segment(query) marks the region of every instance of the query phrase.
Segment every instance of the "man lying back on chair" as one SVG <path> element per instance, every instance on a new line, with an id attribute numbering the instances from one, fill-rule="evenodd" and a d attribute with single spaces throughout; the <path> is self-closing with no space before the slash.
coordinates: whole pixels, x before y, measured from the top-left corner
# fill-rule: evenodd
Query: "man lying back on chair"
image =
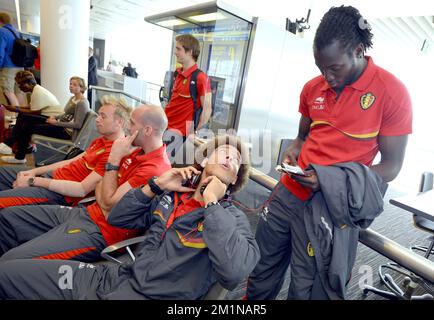
<path id="1" fill-rule="evenodd" d="M 24 260 L 13 260 L 0 263 L 0 298 L 15 299 L 197 299 L 203 296 L 216 281 L 226 288 L 232 289 L 249 274 L 259 259 L 259 250 L 245 214 L 233 206 L 227 197 L 228 191 L 233 192 L 239 191 L 247 181 L 249 172 L 249 162 L 240 141 L 233 137 L 221 136 L 210 142 L 205 147 L 202 173 L 193 167 L 171 169 L 158 177 L 150 178 L 146 186 L 129 191 L 112 210 L 108 217 L 108 223 L 121 228 L 147 229 L 148 233 L 136 260 L 132 263 L 112 266 L 93 265 L 70 261 Z M 59 267 L 70 270 L 71 283 L 59 288 Z M 183 181 L 201 173 L 199 183 L 195 189 L 183 185 Z"/>
<path id="2" fill-rule="evenodd" d="M 11 206 L 45 204 L 74 205 L 88 194 L 94 191 L 98 182 L 102 180 L 105 171 L 104 167 L 110 153 L 113 142 L 118 138 L 124 136 L 130 122 L 130 115 L 132 108 L 123 101 L 110 96 L 104 96 L 102 102 L 96 122 L 97 131 L 101 136 L 94 140 L 86 150 L 86 151 L 71 159 L 28 170 L 16 166 L 0 167 L 0 210 Z"/>

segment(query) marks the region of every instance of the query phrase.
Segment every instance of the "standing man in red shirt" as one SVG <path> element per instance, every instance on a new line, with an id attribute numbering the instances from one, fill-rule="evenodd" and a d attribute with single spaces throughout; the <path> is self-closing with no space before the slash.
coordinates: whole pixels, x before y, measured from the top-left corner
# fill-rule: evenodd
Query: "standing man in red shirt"
<path id="1" fill-rule="evenodd" d="M 130 116 L 132 108 L 123 101 L 110 96 L 104 96 L 101 101 L 102 105 L 96 120 L 96 128 L 101 137 L 96 138 L 85 151 L 76 157 L 49 165 L 28 170 L 24 167 L 11 166 L 7 167 L 0 167 L 0 210 L 11 206 L 45 204 L 73 205 L 95 190 L 96 185 L 102 180 L 105 171 L 104 166 L 110 154 L 113 141 L 125 135 L 130 123 Z"/>
<path id="2" fill-rule="evenodd" d="M 319 172 L 307 167 L 314 164 L 324 166 L 325 170 L 332 170 L 335 164 L 351 162 L 370 167 L 372 174 L 380 176 L 384 183 L 391 181 L 398 175 L 403 162 L 408 136 L 412 131 L 412 108 L 410 98 L 406 88 L 394 75 L 375 65 L 373 59 L 365 55 L 365 51 L 372 46 L 370 27 L 356 8 L 340 6 L 331 8 L 324 16 L 316 32 L 314 47 L 315 62 L 322 74 L 306 83 L 301 94 L 299 111 L 301 115 L 298 135 L 286 152 L 284 162 L 306 169 L 309 175 L 283 174 L 269 206 L 269 212 L 259 220 L 256 237 L 261 253 L 261 259 L 248 279 L 247 299 L 274 299 L 280 291 L 287 268 L 291 264 L 291 282 L 287 299 L 316 299 L 331 298 L 330 294 L 325 295 L 326 288 L 324 284 L 326 271 L 319 271 L 316 263 L 318 256 L 323 255 L 322 247 L 314 247 L 308 234 L 309 230 L 307 209 L 317 192 L 323 195 L 329 190 L 321 189 L 322 181 L 318 180 Z M 374 158 L 379 151 L 381 155 L 380 163 L 373 165 Z M 341 250 L 352 250 L 348 242 Z M 341 229 L 353 230 L 352 226 L 341 226 Z M 354 248 L 348 256 L 357 254 Z M 340 192 L 335 198 L 343 197 Z M 328 237 L 326 232 L 322 237 Z"/>
<path id="3" fill-rule="evenodd" d="M 185 140 L 187 136 L 192 136 L 209 121 L 212 112 L 212 108 L 211 104 L 212 96 L 210 84 L 210 80 L 204 72 L 199 72 L 196 83 L 197 91 L 197 99 L 195 107 L 193 101 L 190 91 L 190 80 L 193 72 L 198 69 L 197 62 L 200 52 L 200 45 L 198 40 L 194 36 L 187 34 L 176 36 L 175 54 L 177 61 L 183 67 L 176 70 L 177 76 L 174 82 L 172 96 L 165 110 L 168 120 L 168 132 L 165 136 L 172 136 L 169 138 L 175 138 L 174 142 L 175 146 L 170 146 L 176 150 Z"/>
<path id="4" fill-rule="evenodd" d="M 95 190 L 96 202 L 86 207 L 80 206 L 72 208 L 68 207 L 48 205 L 11 207 L 0 211 L 0 250 L 1 260 L 28 258 L 37 259 L 75 259 L 83 261 L 94 261 L 100 259 L 100 252 L 107 246 L 137 235 L 137 231 L 113 227 L 107 223 L 106 219 L 112 207 L 130 190 L 145 184 L 151 177 L 160 175 L 171 168 L 162 139 L 163 134 L 167 127 L 167 119 L 161 107 L 144 105 L 137 108 L 132 112 L 130 128 L 132 135 L 118 138 L 113 144 L 109 157 L 105 166 L 105 174 Z"/>

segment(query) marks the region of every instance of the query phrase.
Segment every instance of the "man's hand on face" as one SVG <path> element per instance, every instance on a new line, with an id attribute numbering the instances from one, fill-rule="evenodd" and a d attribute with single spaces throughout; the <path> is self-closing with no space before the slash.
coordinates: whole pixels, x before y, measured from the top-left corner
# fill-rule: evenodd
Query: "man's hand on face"
<path id="1" fill-rule="evenodd" d="M 225 194 L 227 189 L 227 185 L 223 183 L 220 179 L 215 176 L 209 176 L 203 181 L 203 185 L 207 186 L 206 187 L 203 193 L 204 203 L 207 204 L 211 202 L 216 202 L 223 198 Z"/>
<path id="2" fill-rule="evenodd" d="M 120 163 L 121 159 L 126 156 L 132 153 L 137 147 L 132 146 L 133 141 L 134 141 L 138 134 L 138 130 L 130 136 L 123 136 L 115 140 L 112 146 L 110 154 L 108 161 L 109 162 L 113 164 L 116 163 L 116 164 Z"/>
<path id="3" fill-rule="evenodd" d="M 184 181 L 192 178 L 193 174 L 199 175 L 201 172 L 190 165 L 189 167 L 183 168 L 174 168 L 165 172 L 165 173 L 156 179 L 155 182 L 162 190 L 168 191 L 187 192 L 192 192 L 196 190 L 194 189 L 183 186 L 182 183 Z"/>

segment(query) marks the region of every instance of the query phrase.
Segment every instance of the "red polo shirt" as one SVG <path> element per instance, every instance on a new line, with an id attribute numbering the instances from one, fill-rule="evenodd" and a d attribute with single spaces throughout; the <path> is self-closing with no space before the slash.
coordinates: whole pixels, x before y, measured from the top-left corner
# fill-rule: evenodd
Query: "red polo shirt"
<path id="1" fill-rule="evenodd" d="M 166 223 L 166 229 L 169 229 L 173 223 L 177 218 L 181 217 L 186 214 L 204 206 L 206 204 L 202 201 L 199 201 L 193 198 L 192 197 L 193 193 L 183 193 L 180 195 L 179 193 L 175 193 L 174 198 L 174 209 Z"/>
<path id="2" fill-rule="evenodd" d="M 165 112 L 168 119 L 168 129 L 177 130 L 184 136 L 188 136 L 186 126 L 187 121 L 193 121 L 194 108 L 193 101 L 190 94 L 190 79 L 193 72 L 198 68 L 196 64 L 187 70 L 183 71 L 182 68 L 177 69 L 178 75 L 174 83 L 172 96 L 168 104 L 165 109 Z M 200 101 L 200 97 L 205 96 L 206 93 L 211 92 L 210 80 L 204 72 L 200 72 L 197 77 L 197 90 L 198 94 L 197 103 L 198 107 L 202 107 Z"/>
<path id="3" fill-rule="evenodd" d="M 306 83 L 301 93 L 299 111 L 303 116 L 312 119 L 310 131 L 308 136 L 302 147 L 298 160 L 298 165 L 304 169 L 310 164 L 329 165 L 345 162 L 359 162 L 370 167 L 379 149 L 378 142 L 378 136 L 397 136 L 410 134 L 412 130 L 412 107 L 410 97 L 404 84 L 389 72 L 375 65 L 371 57 L 367 57 L 368 63 L 366 68 L 357 81 L 345 87 L 336 101 L 336 94 L 330 87 L 323 76 L 319 76 Z M 287 188 L 291 192 L 302 200 L 306 200 L 310 194 L 310 189 L 302 187 L 287 175 L 283 175 L 281 181 Z"/>
<path id="4" fill-rule="evenodd" d="M 86 149 L 85 153 L 82 157 L 75 161 L 74 161 L 63 167 L 56 169 L 53 174 L 53 178 L 57 180 L 64 180 L 80 182 L 86 178 L 93 170 L 102 177 L 105 171 L 104 166 L 109 156 L 113 142 L 114 141 L 109 140 L 104 137 L 99 137 L 92 142 L 90 146 Z M 82 198 L 73 198 L 65 196 L 66 203 L 75 203 Z"/>
<path id="5" fill-rule="evenodd" d="M 127 182 L 128 182 L 133 189 L 147 183 L 148 179 L 154 176 L 159 176 L 172 167 L 166 153 L 166 147 L 164 146 L 144 155 L 142 149 L 138 149 L 128 156 L 124 157 L 121 162 L 120 169 L 118 173 L 118 186 L 120 186 Z M 138 232 L 135 230 L 130 230 L 114 227 L 108 224 L 104 215 L 98 203 L 96 202 L 86 208 L 90 217 L 98 226 L 108 246 L 109 245 L 136 236 Z"/>

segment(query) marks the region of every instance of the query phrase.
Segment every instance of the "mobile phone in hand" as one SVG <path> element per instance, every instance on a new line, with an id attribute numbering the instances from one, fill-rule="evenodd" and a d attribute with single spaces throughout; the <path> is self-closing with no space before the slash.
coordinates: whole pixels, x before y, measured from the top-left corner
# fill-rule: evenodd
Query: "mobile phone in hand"
<path id="1" fill-rule="evenodd" d="M 192 174 L 191 178 L 189 179 L 184 180 L 182 183 L 182 185 L 189 188 L 196 189 L 199 183 L 201 175 L 201 173 L 199 174 Z"/>
<path id="2" fill-rule="evenodd" d="M 298 166 L 292 166 L 282 162 L 282 164 L 277 166 L 276 169 L 276 171 L 282 172 L 299 175 L 304 176 L 309 176 Z"/>

